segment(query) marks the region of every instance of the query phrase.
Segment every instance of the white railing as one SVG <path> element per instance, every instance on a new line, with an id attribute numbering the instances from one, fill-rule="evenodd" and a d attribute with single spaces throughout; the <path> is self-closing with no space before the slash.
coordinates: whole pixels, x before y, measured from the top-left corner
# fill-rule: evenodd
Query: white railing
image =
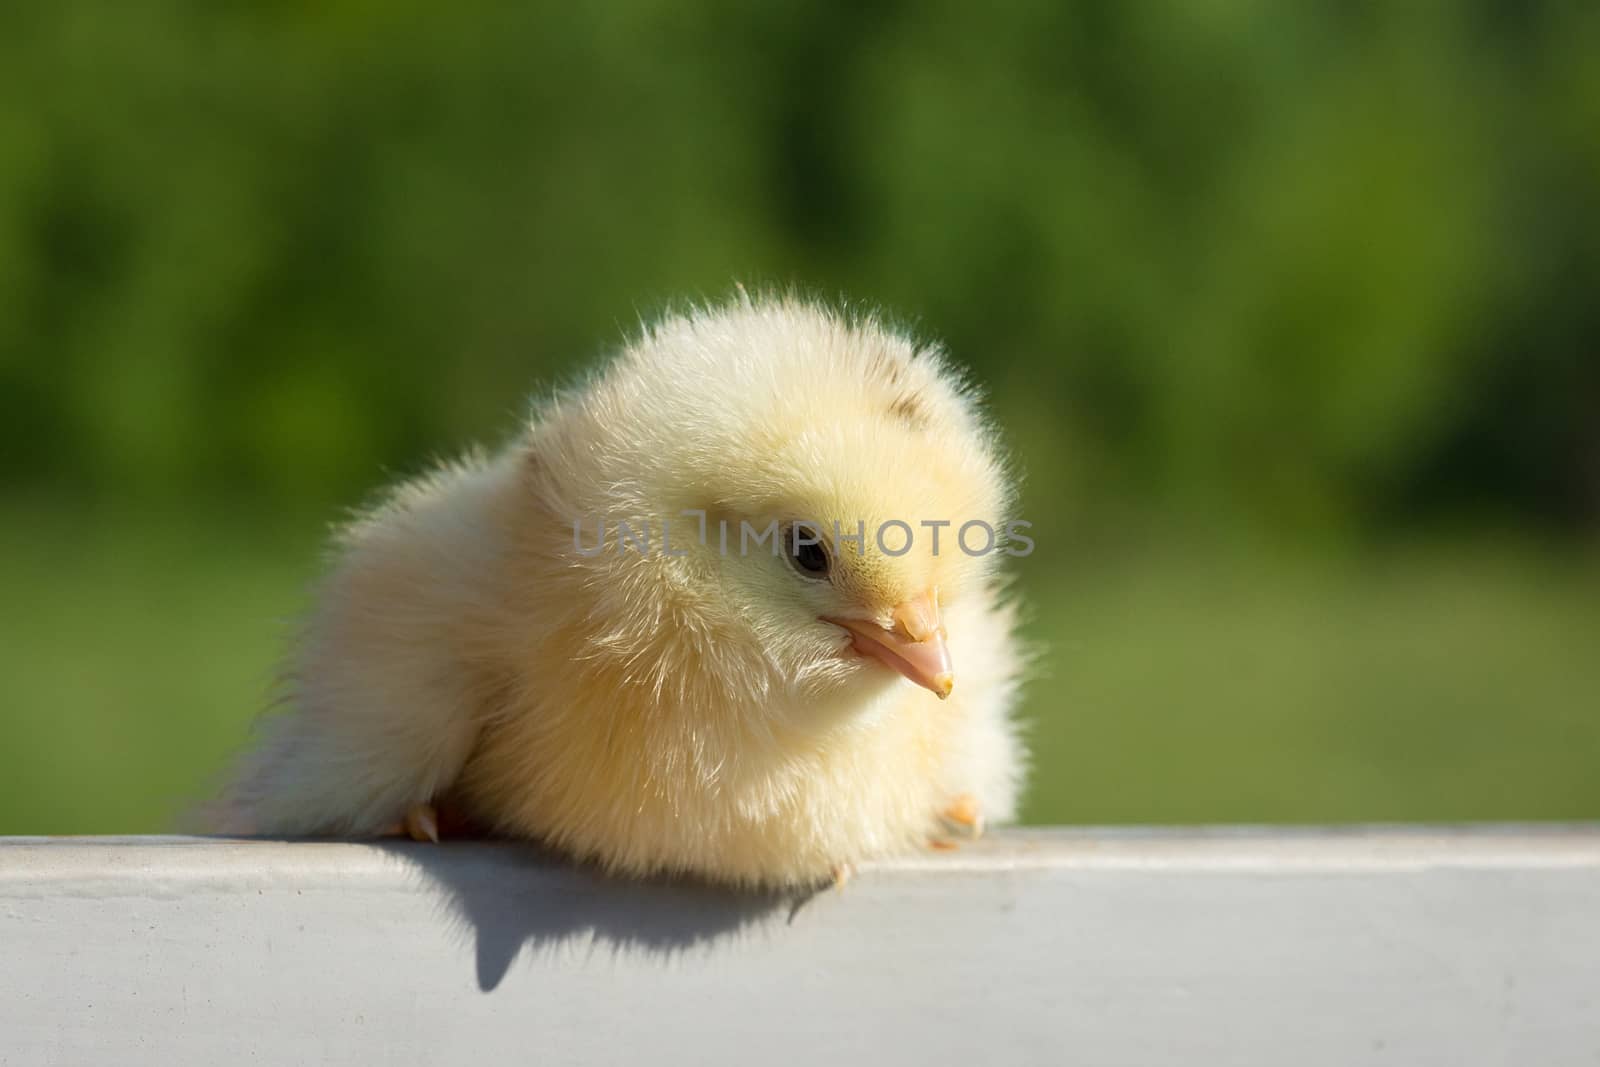
<path id="1" fill-rule="evenodd" d="M 612 882 L 509 844 L 373 845 L 162 838 L 0 840 L 0 1064 L 562 1063 L 921 1064 L 1323 1064 L 1556 1065 L 1600 1063 L 1600 826 L 1311 830 L 1089 830 L 1008 832 L 974 847 L 867 867 L 848 886 L 804 899 L 748 896 L 692 886 Z"/>

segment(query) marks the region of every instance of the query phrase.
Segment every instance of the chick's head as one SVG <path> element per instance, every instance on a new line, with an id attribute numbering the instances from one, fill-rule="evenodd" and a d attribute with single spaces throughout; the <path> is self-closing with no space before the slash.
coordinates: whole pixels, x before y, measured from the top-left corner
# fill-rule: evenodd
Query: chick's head
<path id="1" fill-rule="evenodd" d="M 615 643 L 636 662 L 647 645 L 672 656 L 673 648 L 643 633 L 650 626 L 672 628 L 677 644 L 723 666 L 718 680 L 765 706 L 855 705 L 863 694 L 910 680 L 943 698 L 959 680 L 961 634 L 946 626 L 954 607 L 985 592 L 1004 543 L 1010 481 L 972 393 L 936 349 L 917 344 L 871 317 L 852 317 L 798 300 L 744 300 L 667 319 L 646 331 L 585 393 L 582 460 L 596 465 L 587 495 L 573 501 L 582 511 L 668 525 L 671 552 L 607 552 L 581 562 L 604 570 L 611 589 L 630 587 L 638 594 L 610 609 L 635 612 L 635 638 Z"/>

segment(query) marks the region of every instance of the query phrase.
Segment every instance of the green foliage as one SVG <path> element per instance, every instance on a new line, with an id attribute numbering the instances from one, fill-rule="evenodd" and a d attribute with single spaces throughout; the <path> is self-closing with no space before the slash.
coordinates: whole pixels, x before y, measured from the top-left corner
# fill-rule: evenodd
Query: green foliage
<path id="1" fill-rule="evenodd" d="M 1113 3 L 680 5 L 648 0 L 606 5 L 167 3 L 18 5 L 0 14 L 0 466 L 6 480 L 172 500 L 226 492 L 309 513 L 361 495 L 377 473 L 509 428 L 527 392 L 571 372 L 672 297 L 722 294 L 737 278 L 841 292 L 909 314 L 978 370 L 1029 447 L 1039 501 L 1068 493 L 1082 511 L 1132 497 L 1295 531 L 1361 525 L 1459 503 L 1574 519 L 1592 513 L 1600 383 L 1593 347 L 1600 331 L 1600 14 L 1584 4 Z"/>

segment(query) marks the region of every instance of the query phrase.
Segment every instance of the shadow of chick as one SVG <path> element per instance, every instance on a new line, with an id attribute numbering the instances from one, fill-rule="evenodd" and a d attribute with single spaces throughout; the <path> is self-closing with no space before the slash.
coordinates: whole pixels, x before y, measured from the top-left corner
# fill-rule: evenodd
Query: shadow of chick
<path id="1" fill-rule="evenodd" d="M 538 955 L 554 956 L 562 952 L 628 954 L 640 953 L 665 960 L 753 937 L 778 935 L 822 889 L 759 892 L 733 889 L 684 879 L 628 879 L 612 876 L 526 842 L 420 844 L 397 840 L 375 842 L 371 845 L 418 874 L 429 888 L 436 890 L 463 937 L 475 950 L 477 987 L 484 992 L 496 990 L 525 948 Z"/>

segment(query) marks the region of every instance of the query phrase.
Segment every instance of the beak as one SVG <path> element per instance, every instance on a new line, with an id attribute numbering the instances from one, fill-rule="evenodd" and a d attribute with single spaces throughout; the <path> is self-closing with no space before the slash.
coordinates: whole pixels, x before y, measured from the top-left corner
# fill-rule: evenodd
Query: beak
<path id="1" fill-rule="evenodd" d="M 897 607 L 893 614 L 893 625 L 887 628 L 869 620 L 830 617 L 823 620 L 847 629 L 853 637 L 852 646 L 856 652 L 879 660 L 915 683 L 930 690 L 942 699 L 948 697 L 953 687 L 953 673 L 937 597 L 937 587 Z"/>

